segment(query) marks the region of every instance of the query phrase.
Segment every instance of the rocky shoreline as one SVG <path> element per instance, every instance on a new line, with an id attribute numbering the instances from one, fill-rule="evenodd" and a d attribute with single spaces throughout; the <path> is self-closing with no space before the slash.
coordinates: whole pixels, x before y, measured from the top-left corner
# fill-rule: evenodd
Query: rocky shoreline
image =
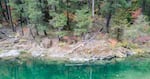
<path id="1" fill-rule="evenodd" d="M 47 60 L 62 60 L 72 62 L 85 62 L 94 61 L 92 62 L 99 60 L 109 60 L 107 61 L 117 58 L 123 58 L 134 55 L 138 54 L 138 52 L 133 51 L 123 47 L 119 47 L 113 48 L 109 47 L 106 41 L 98 41 L 94 40 L 92 41 L 87 43 L 83 45 L 81 44 L 83 43 L 78 43 L 78 45 L 71 45 L 66 47 L 64 46 L 58 47 L 60 46 L 55 46 L 48 49 L 47 48 L 43 48 L 37 45 L 33 45 L 31 48 L 29 44 L 27 46 L 23 45 L 24 46 L 23 48 L 21 44 L 20 47 L 18 47 L 10 49 L 5 49 L 0 51 L 0 59 L 8 59 L 19 58 L 21 59 L 30 57 L 31 58 L 39 58 Z M 74 49 L 76 46 L 80 46 L 78 48 Z M 14 46 L 18 46 L 16 45 L 14 44 Z M 26 48 L 28 47 L 29 49 Z M 27 49 L 24 49 L 25 48 Z"/>
<path id="2" fill-rule="evenodd" d="M 51 47 L 47 48 L 43 47 L 45 46 L 40 43 L 42 42 L 38 42 L 38 40 L 29 39 L 21 37 L 11 37 L 4 39 L 0 39 L 0 60 L 3 59 L 8 59 L 19 58 L 21 59 L 30 57 L 31 58 L 40 58 L 48 60 L 61 60 L 75 62 L 85 62 L 101 60 L 109 60 L 107 61 L 117 58 L 124 58 L 130 56 L 140 54 L 146 52 L 150 52 L 149 51 L 150 43 L 146 43 L 148 44 L 144 46 L 140 45 L 141 46 L 134 44 L 133 46 L 130 41 L 124 43 L 120 43 L 106 37 L 107 38 L 96 39 L 85 41 L 80 41 L 74 44 L 69 44 L 56 41 L 57 40 L 53 41 L 53 45 Z M 42 40 L 46 39 L 44 38 L 40 39 Z M 142 48 L 146 48 L 146 50 L 144 49 Z M 47 40 L 49 40 L 48 38 Z"/>

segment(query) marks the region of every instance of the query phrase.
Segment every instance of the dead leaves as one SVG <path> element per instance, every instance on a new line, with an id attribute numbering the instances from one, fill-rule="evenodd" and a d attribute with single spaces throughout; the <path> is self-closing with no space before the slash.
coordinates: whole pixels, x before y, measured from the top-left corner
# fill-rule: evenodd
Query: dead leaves
<path id="1" fill-rule="evenodd" d="M 113 48 L 117 46 L 118 41 L 115 39 L 108 39 L 108 41 L 110 44 L 111 48 Z"/>

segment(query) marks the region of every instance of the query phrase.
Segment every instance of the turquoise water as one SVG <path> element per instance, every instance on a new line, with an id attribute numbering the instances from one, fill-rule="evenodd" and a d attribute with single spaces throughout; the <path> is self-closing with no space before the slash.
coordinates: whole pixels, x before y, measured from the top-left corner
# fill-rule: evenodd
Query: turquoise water
<path id="1" fill-rule="evenodd" d="M 26 61 L 26 62 L 20 64 L 15 61 L 0 61 L 0 79 L 150 79 L 150 60 L 149 56 L 142 56 L 140 57 L 131 57 L 119 62 L 115 62 L 102 64 L 86 64 L 88 63 L 82 64 L 77 64 L 59 63 L 55 62 L 51 63 L 40 62 L 35 60 Z"/>

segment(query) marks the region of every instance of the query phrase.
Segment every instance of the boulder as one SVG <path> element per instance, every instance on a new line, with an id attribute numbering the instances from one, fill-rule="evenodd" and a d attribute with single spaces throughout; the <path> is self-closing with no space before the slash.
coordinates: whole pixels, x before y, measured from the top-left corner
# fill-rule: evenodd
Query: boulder
<path id="1" fill-rule="evenodd" d="M 32 51 L 31 55 L 32 53 L 32 57 L 43 57 L 44 55 L 42 51 L 38 50 L 34 51 Z"/>
<path id="2" fill-rule="evenodd" d="M 137 52 L 127 51 L 126 50 L 126 55 L 129 56 L 135 55 L 136 53 Z"/>
<path id="3" fill-rule="evenodd" d="M 44 48 L 48 48 L 52 47 L 53 43 L 51 39 L 49 38 L 43 38 L 41 43 Z"/>

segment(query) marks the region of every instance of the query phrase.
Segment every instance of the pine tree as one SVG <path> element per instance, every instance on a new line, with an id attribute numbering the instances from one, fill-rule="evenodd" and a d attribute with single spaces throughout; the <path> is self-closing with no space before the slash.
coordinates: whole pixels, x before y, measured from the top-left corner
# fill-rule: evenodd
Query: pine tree
<path id="1" fill-rule="evenodd" d="M 103 2 L 104 6 L 102 6 L 102 10 L 101 10 L 103 15 L 106 17 L 106 25 L 103 29 L 104 32 L 109 33 L 110 31 L 110 22 L 112 17 L 118 8 L 124 8 L 129 6 L 129 5 L 128 1 L 124 0 L 107 0 Z"/>

